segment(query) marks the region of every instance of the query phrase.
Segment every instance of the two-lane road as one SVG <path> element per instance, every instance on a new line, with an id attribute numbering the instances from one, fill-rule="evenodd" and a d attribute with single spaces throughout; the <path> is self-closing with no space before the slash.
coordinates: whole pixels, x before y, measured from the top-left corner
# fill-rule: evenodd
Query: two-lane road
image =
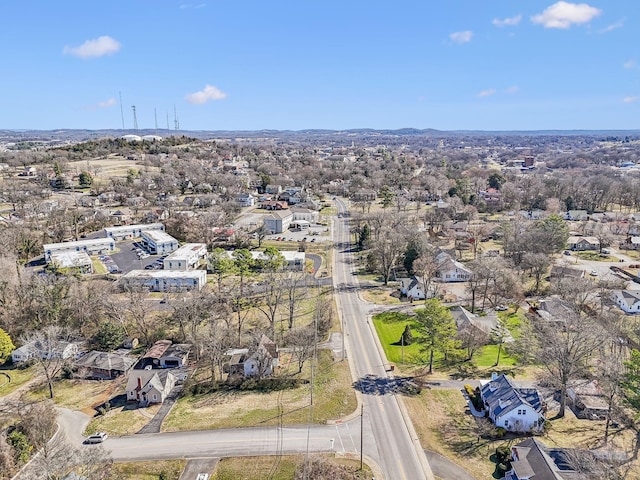
<path id="1" fill-rule="evenodd" d="M 373 434 L 372 442 L 366 442 L 363 449 L 367 455 L 377 460 L 387 479 L 434 479 L 431 469 L 408 416 L 404 411 L 401 399 L 392 393 L 380 394 L 363 392 L 362 396 L 366 421 L 370 423 Z M 359 379 L 371 375 L 375 377 L 387 377 L 386 366 L 377 347 L 374 330 L 368 321 L 367 307 L 358 296 L 358 281 L 355 275 L 355 259 L 351 249 L 348 216 L 340 215 L 333 228 L 335 250 L 333 275 L 337 301 L 346 336 L 349 359 Z M 346 213 L 346 205 L 340 200 L 336 200 L 339 214 Z M 369 452 L 368 448 L 375 448 Z"/>

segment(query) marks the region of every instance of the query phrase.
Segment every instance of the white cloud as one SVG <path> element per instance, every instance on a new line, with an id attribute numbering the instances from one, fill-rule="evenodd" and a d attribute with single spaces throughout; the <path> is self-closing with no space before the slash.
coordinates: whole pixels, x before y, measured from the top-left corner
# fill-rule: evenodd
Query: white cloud
<path id="1" fill-rule="evenodd" d="M 523 15 L 519 14 L 515 16 L 502 19 L 495 18 L 492 22 L 493 25 L 499 27 L 512 26 L 516 26 L 520 23 L 522 19 L 522 16 Z"/>
<path id="2" fill-rule="evenodd" d="M 110 99 L 98 103 L 97 106 L 99 108 L 107 108 L 116 105 L 116 101 L 115 98 L 110 98 Z"/>
<path id="3" fill-rule="evenodd" d="M 520 88 L 519 87 L 514 85 L 506 89 L 506 93 L 510 94 L 514 94 L 518 92 L 519 92 Z"/>
<path id="4" fill-rule="evenodd" d="M 227 96 L 227 94 L 223 92 L 216 87 L 207 84 L 203 90 L 185 95 L 185 99 L 190 103 L 195 104 L 203 104 L 209 101 L 213 101 L 225 99 Z"/>
<path id="5" fill-rule="evenodd" d="M 591 6 L 585 3 L 577 4 L 563 1 L 559 1 L 545 9 L 542 13 L 531 17 L 531 21 L 535 24 L 540 24 L 547 28 L 553 28 L 568 29 L 574 24 L 583 24 L 588 22 L 602 13 L 600 9 Z"/>
<path id="6" fill-rule="evenodd" d="M 106 55 L 111 55 L 119 51 L 121 47 L 120 43 L 114 39 L 108 36 L 101 36 L 97 38 L 85 41 L 82 45 L 74 47 L 72 46 L 65 46 L 63 50 L 64 54 L 76 56 L 84 59 L 100 57 Z"/>
<path id="7" fill-rule="evenodd" d="M 640 96 L 629 96 L 627 97 L 626 97 L 622 100 L 626 103 L 633 103 L 639 101 L 640 101 Z"/>
<path id="8" fill-rule="evenodd" d="M 623 64 L 623 67 L 626 69 L 633 69 L 638 68 L 638 65 L 636 61 L 632 59 L 630 59 Z"/>
<path id="9" fill-rule="evenodd" d="M 476 95 L 479 97 L 486 97 L 494 95 L 496 92 L 496 90 L 494 89 L 489 89 L 481 91 Z"/>
<path id="10" fill-rule="evenodd" d="M 450 34 L 449 36 L 452 41 L 459 44 L 470 42 L 473 36 L 473 32 L 469 30 L 464 31 L 456 32 Z"/>
<path id="11" fill-rule="evenodd" d="M 598 33 L 603 34 L 615 30 L 624 26 L 624 20 L 619 20 L 618 22 L 611 24 L 604 28 L 598 31 Z"/>

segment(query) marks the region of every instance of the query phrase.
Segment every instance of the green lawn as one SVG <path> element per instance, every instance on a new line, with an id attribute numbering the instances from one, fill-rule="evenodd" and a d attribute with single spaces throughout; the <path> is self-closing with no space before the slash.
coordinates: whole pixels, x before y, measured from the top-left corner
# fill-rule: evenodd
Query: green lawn
<path id="1" fill-rule="evenodd" d="M 417 337 L 414 327 L 414 323 L 412 317 L 406 314 L 397 312 L 386 312 L 373 316 L 374 325 L 388 361 L 392 363 L 402 364 L 405 363 L 419 363 L 418 358 L 422 355 L 421 351 L 421 347 L 416 341 L 412 345 L 404 346 L 398 343 L 407 324 L 412 328 L 412 334 Z M 402 361 L 404 353 L 404 362 Z"/>
<path id="2" fill-rule="evenodd" d="M 404 347 L 397 343 L 401 337 L 406 325 L 410 325 L 414 338 L 419 338 L 412 317 L 406 314 L 397 312 L 387 312 L 373 316 L 374 325 L 388 361 L 397 365 L 412 364 L 425 364 L 425 353 L 421 352 L 421 345 L 417 342 Z M 479 368 L 493 367 L 497 359 L 498 345 L 486 345 L 477 351 L 473 357 L 473 364 Z M 507 320 L 507 326 L 515 339 L 519 334 L 519 327 L 523 311 L 514 312 L 499 312 L 500 317 Z M 500 366 L 516 366 L 516 360 L 508 355 L 504 344 L 501 351 Z M 442 368 L 443 355 L 436 353 L 434 367 Z"/>
<path id="3" fill-rule="evenodd" d="M 23 369 L 18 369 L 0 368 L 0 397 L 7 395 L 15 390 L 38 374 L 37 367 L 33 366 Z"/>

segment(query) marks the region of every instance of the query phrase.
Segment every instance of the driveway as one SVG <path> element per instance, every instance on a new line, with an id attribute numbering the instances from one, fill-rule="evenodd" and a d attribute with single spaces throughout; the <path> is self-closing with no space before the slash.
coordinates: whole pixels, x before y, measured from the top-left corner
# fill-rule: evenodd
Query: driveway
<path id="1" fill-rule="evenodd" d="M 137 434 L 160 433 L 162 423 L 172 408 L 183 389 L 183 385 L 176 385 L 170 392 L 158 411 L 155 415 Z"/>
<path id="2" fill-rule="evenodd" d="M 426 455 L 433 472 L 435 476 L 444 480 L 477 480 L 469 474 L 462 468 L 447 458 L 437 453 L 431 451 L 425 450 Z"/>
<path id="3" fill-rule="evenodd" d="M 219 457 L 212 457 L 210 458 L 201 458 L 189 460 L 186 465 L 179 480 L 196 480 L 199 474 L 212 474 L 216 467 L 219 461 Z"/>

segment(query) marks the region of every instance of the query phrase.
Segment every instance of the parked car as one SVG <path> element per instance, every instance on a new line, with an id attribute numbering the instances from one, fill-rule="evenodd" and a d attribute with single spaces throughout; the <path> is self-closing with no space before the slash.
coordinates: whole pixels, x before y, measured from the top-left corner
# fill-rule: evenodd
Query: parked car
<path id="1" fill-rule="evenodd" d="M 106 432 L 98 432 L 94 434 L 93 434 L 86 438 L 85 443 L 90 444 L 95 444 L 104 442 L 107 439 L 108 435 Z"/>
<path id="2" fill-rule="evenodd" d="M 504 305 L 499 305 L 495 307 L 496 312 L 497 311 L 504 311 L 508 310 L 508 307 Z"/>
<path id="3" fill-rule="evenodd" d="M 567 250 L 566 249 L 563 253 L 564 255 L 569 256 L 571 255 L 571 252 Z"/>
<path id="4" fill-rule="evenodd" d="M 591 270 L 590 275 L 593 276 L 598 276 L 598 272 L 595 270 Z"/>

